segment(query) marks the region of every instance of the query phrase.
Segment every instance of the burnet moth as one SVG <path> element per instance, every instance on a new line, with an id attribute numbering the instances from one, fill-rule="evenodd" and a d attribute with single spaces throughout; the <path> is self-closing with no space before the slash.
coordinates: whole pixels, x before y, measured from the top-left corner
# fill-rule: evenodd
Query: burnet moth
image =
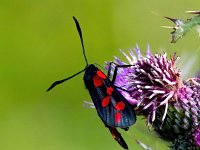
<path id="1" fill-rule="evenodd" d="M 86 57 L 84 45 L 83 43 L 82 32 L 79 24 L 75 17 L 73 17 L 74 20 L 78 31 L 82 47 L 84 58 L 86 63 L 86 67 L 82 70 L 73 75 L 62 80 L 57 81 L 52 84 L 48 89 L 47 91 L 51 90 L 53 88 L 57 85 L 62 83 L 72 78 L 85 71 L 84 78 L 83 78 L 85 85 L 89 92 L 95 107 L 99 116 L 105 125 L 109 130 L 111 133 L 113 137 L 124 149 L 128 149 L 128 147 L 126 143 L 121 135 L 116 128 L 117 127 L 121 128 L 125 130 L 129 130 L 127 129 L 136 122 L 136 116 L 135 112 L 133 108 L 117 89 L 118 88 L 114 86 L 114 82 L 116 75 L 117 71 L 117 67 L 114 73 L 112 82 L 108 77 L 110 73 L 108 71 L 108 76 L 107 76 L 99 69 L 93 64 L 88 64 L 87 58 Z"/>

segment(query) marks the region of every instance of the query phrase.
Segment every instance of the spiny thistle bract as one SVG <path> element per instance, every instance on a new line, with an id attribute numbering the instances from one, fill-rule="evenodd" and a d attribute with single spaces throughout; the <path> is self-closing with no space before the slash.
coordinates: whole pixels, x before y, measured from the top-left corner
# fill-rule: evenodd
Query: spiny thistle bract
<path id="1" fill-rule="evenodd" d="M 187 11 L 187 13 L 192 14 L 197 14 L 197 15 L 191 18 L 184 20 L 180 19 L 176 19 L 168 17 L 164 17 L 167 19 L 171 20 L 175 25 L 174 27 L 167 26 L 163 26 L 161 27 L 173 29 L 173 32 L 171 32 L 172 36 L 172 38 L 171 43 L 175 43 L 181 38 L 189 31 L 193 28 L 193 27 L 198 26 L 197 31 L 200 35 L 200 11 Z"/>
<path id="2" fill-rule="evenodd" d="M 126 58 L 128 63 L 122 61 L 118 58 L 116 56 L 111 69 L 111 75 L 112 75 L 116 66 L 118 67 L 117 75 L 115 81 L 115 85 L 119 87 L 119 91 L 123 94 L 127 101 L 133 105 L 138 115 L 143 115 L 146 117 L 148 126 L 151 125 L 161 138 L 171 141 L 171 145 L 170 148 L 174 150 L 180 149 L 181 150 L 189 149 L 193 150 L 200 149 L 200 84 L 198 78 L 192 78 L 186 81 L 182 79 L 181 72 L 176 66 L 176 64 L 179 59 L 174 53 L 170 58 L 167 57 L 167 53 L 159 54 L 151 54 L 149 46 L 147 50 L 146 57 L 142 55 L 138 46 L 136 48 L 130 50 L 129 55 L 121 51 Z M 108 69 L 109 65 L 107 63 L 106 68 Z"/>

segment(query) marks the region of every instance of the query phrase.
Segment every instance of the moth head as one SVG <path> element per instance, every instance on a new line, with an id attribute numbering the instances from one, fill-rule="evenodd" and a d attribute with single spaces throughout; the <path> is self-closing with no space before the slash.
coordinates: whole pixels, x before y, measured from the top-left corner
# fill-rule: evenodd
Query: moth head
<path id="1" fill-rule="evenodd" d="M 85 70 L 84 79 L 85 82 L 90 81 L 92 78 L 96 73 L 98 69 L 98 68 L 94 66 L 96 65 L 91 64 L 87 66 L 86 66 Z"/>

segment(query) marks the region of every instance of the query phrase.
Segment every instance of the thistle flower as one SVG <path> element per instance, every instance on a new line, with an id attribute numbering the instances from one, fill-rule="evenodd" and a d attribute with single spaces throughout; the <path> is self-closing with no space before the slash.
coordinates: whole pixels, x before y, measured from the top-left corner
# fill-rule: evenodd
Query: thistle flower
<path id="1" fill-rule="evenodd" d="M 184 86 L 182 83 L 181 78 L 180 71 L 177 70 L 176 66 L 176 62 L 179 58 L 174 54 L 172 58 L 168 60 L 166 53 L 160 55 L 156 54 L 157 55 L 152 55 L 149 48 L 148 48 L 146 57 L 141 55 L 138 45 L 135 50 L 138 55 L 137 57 L 134 55 L 133 50 L 130 50 L 130 57 L 123 52 L 122 52 L 132 66 L 130 67 L 120 68 L 117 74 L 115 85 L 126 90 L 121 90 L 122 93 L 127 99 L 131 104 L 137 104 L 138 110 L 143 111 L 144 114 L 147 114 L 147 119 L 148 117 L 147 123 L 153 123 L 155 119 L 156 115 L 156 111 L 160 108 L 164 108 L 164 111 L 162 119 L 163 122 L 167 113 L 169 102 L 174 102 L 180 94 L 180 90 L 183 90 Z M 127 65 L 116 57 L 114 62 L 119 65 Z M 115 68 L 115 65 L 112 65 L 113 69 Z"/>
<path id="2" fill-rule="evenodd" d="M 195 131 L 193 134 L 193 138 L 195 145 L 200 147 L 200 125 Z"/>
<path id="3" fill-rule="evenodd" d="M 177 97 L 177 101 L 171 105 L 170 106 L 167 113 L 165 120 L 163 124 L 159 119 L 156 119 L 154 124 L 153 126 L 155 130 L 161 137 L 166 139 L 172 141 L 171 149 L 176 150 L 177 148 L 182 149 L 194 150 L 198 149 L 198 146 L 200 149 L 200 136 L 199 132 L 200 122 L 200 85 L 193 79 L 190 80 L 186 82 L 185 80 L 184 84 L 187 88 L 187 91 L 183 91 L 183 92 L 185 96 L 183 97 L 181 96 Z M 162 124 L 162 127 L 159 126 Z"/>
<path id="4" fill-rule="evenodd" d="M 128 63 L 123 62 L 119 58 L 115 57 L 114 65 L 112 65 L 111 74 L 112 74 L 116 66 L 120 66 L 118 68 L 115 84 L 119 89 L 119 90 L 130 103 L 134 106 L 137 113 L 143 115 L 147 118 L 147 125 L 152 125 L 155 131 L 159 134 L 161 138 L 169 140 L 172 142 L 171 149 L 177 149 L 177 147 L 184 149 L 197 149 L 199 146 L 200 140 L 200 129 L 199 125 L 200 119 L 200 85 L 196 79 L 192 79 L 184 81 L 182 78 L 180 70 L 177 69 L 176 64 L 179 59 L 175 54 L 168 59 L 166 53 L 152 55 L 149 46 L 147 50 L 146 56 L 142 56 L 140 50 L 137 45 L 136 48 L 130 50 L 130 56 L 125 53 L 121 51 L 128 61 Z M 136 56 L 133 50 L 135 50 Z M 127 68 L 126 65 L 130 65 Z"/>

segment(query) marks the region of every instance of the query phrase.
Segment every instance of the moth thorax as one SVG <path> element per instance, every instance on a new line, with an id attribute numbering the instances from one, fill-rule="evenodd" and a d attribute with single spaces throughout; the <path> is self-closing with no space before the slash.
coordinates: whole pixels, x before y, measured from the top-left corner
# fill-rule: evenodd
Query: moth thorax
<path id="1" fill-rule="evenodd" d="M 92 64 L 90 64 L 90 65 L 86 67 L 84 77 L 84 81 L 87 88 L 87 84 L 91 83 L 90 82 L 90 80 L 91 82 L 94 75 L 95 75 L 98 69 L 97 67 L 96 67 Z"/>

